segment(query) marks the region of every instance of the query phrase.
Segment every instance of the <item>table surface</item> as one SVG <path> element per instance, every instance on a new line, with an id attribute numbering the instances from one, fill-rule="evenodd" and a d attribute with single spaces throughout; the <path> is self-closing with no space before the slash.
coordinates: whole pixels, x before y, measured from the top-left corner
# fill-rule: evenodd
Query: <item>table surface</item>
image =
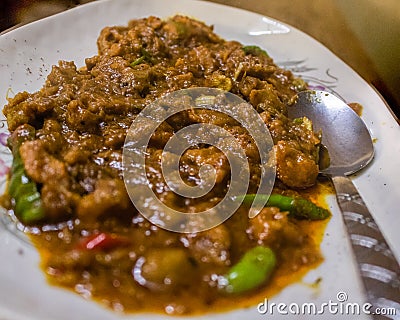
<path id="1" fill-rule="evenodd" d="M 206 0 L 208 1 L 232 6 L 262 14 L 289 24 L 310 35 L 323 44 L 353 69 L 379 92 L 387 102 L 394 114 L 394 117 L 400 118 L 400 103 L 390 91 L 376 70 L 372 62 L 367 55 L 360 42 L 347 24 L 346 19 L 338 8 L 335 0 L 257 0 Z M 14 10 L 9 15 L 19 10 L 27 16 L 17 12 L 15 23 L 41 18 L 40 14 L 47 15 L 55 11 L 60 11 L 69 7 L 73 4 L 90 2 L 91 0 L 70 1 L 69 6 L 67 1 L 63 0 L 43 0 L 37 1 L 23 0 L 25 1 L 14 0 L 10 10 Z M 28 6 L 36 6 L 35 10 L 30 10 Z M 3 14 L 5 14 L 5 10 L 1 10 Z M 49 8 L 44 7 L 47 3 Z M 40 9 L 37 8 L 40 2 Z M 22 3 L 17 6 L 16 3 Z M 35 11 L 35 15 L 31 14 Z"/>

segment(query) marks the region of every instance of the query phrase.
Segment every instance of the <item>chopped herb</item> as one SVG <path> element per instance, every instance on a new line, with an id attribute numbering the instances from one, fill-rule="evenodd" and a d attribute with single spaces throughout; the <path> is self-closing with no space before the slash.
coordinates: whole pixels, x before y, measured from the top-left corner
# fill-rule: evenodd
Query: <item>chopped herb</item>
<path id="1" fill-rule="evenodd" d="M 133 67 L 140 64 L 144 61 L 146 57 L 144 56 L 142 56 L 132 62 L 130 65 L 132 67 Z"/>
<path id="2" fill-rule="evenodd" d="M 247 45 L 249 46 L 244 46 L 242 47 L 243 51 L 247 54 L 251 54 L 255 56 L 262 56 L 269 57 L 268 53 L 264 50 L 259 47 L 260 46 L 252 45 Z"/>
<path id="3" fill-rule="evenodd" d="M 142 55 L 131 63 L 130 64 L 131 67 L 133 67 L 140 64 L 146 60 L 146 61 L 151 62 L 151 55 L 143 48 L 141 48 L 141 53 Z"/>

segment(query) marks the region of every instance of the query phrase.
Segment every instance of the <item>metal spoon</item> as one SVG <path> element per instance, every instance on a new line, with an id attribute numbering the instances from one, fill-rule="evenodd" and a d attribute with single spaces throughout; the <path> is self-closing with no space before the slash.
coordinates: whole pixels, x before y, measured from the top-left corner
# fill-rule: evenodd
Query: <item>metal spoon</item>
<path id="1" fill-rule="evenodd" d="M 367 166 L 373 158 L 374 152 L 372 140 L 368 130 L 361 118 L 344 102 L 332 94 L 322 91 L 305 91 L 299 93 L 295 105 L 288 108 L 289 118 L 296 118 L 305 116 L 311 120 L 315 131 L 322 130 L 322 145 L 326 147 L 329 153 L 330 165 L 320 170 L 320 174 L 327 176 L 331 179 L 335 187 L 337 200 L 344 219 L 358 266 L 368 302 L 372 305 L 371 312 L 380 308 L 395 308 L 399 317 L 400 313 L 400 267 L 379 228 L 351 180 L 347 177 Z M 383 318 L 375 315 L 374 319 Z"/>

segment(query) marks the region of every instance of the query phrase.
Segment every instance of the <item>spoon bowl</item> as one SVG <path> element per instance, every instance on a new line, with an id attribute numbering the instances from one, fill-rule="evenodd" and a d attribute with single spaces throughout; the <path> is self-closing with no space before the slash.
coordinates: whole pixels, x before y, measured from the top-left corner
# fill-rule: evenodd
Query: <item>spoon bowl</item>
<path id="1" fill-rule="evenodd" d="M 395 308 L 400 315 L 400 267 L 374 219 L 357 190 L 348 176 L 364 168 L 370 163 L 374 156 L 373 142 L 366 126 L 362 120 L 345 102 L 328 92 L 311 90 L 299 93 L 295 104 L 287 109 L 289 117 L 293 119 L 305 116 L 312 121 L 314 132 L 322 131 L 322 138 L 321 143 L 328 151 L 330 160 L 329 165 L 319 169 L 320 173 L 330 178 L 335 188 L 337 201 L 342 213 L 345 224 L 368 302 L 372 305 L 373 319 L 383 319 L 378 312 L 384 308 Z"/>
<path id="2" fill-rule="evenodd" d="M 374 156 L 374 149 L 371 137 L 367 128 L 361 118 L 344 102 L 332 94 L 322 91 L 306 91 L 299 93 L 296 103 L 293 107 L 289 107 L 289 118 L 295 118 L 305 116 L 312 121 L 314 132 L 322 131 L 322 143 L 328 151 L 329 155 L 330 163 L 327 168 L 320 170 L 321 174 L 335 175 L 350 175 L 360 170 L 368 165 L 372 160 Z"/>

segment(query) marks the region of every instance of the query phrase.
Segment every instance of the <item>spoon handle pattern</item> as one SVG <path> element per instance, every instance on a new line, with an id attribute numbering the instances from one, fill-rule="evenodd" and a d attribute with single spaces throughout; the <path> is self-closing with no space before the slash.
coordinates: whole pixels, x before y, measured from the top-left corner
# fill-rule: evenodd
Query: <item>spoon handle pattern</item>
<path id="1" fill-rule="evenodd" d="M 391 308 L 396 310 L 395 318 L 400 315 L 400 266 L 381 232 L 360 195 L 350 179 L 344 176 L 334 176 L 332 178 L 336 191 L 338 204 L 341 209 L 352 247 L 366 293 L 368 302 L 372 304 L 372 312 L 378 308 Z M 374 319 L 384 319 L 384 317 L 374 316 Z"/>

